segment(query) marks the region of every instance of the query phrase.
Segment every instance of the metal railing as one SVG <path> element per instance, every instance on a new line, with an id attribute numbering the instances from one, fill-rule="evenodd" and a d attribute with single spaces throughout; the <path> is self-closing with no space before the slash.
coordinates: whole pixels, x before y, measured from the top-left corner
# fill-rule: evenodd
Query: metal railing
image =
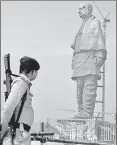
<path id="1" fill-rule="evenodd" d="M 34 141 L 34 140 L 42 142 L 40 143 L 42 144 L 48 142 L 62 143 L 73 144 L 91 145 L 113 145 L 116 140 L 116 126 L 114 124 L 106 122 L 96 122 L 95 118 L 91 119 L 85 119 L 85 121 L 82 119 L 79 120 L 81 124 L 81 121 L 86 122 L 85 127 L 85 132 L 82 127 L 82 131 L 83 129 L 81 136 L 82 134 L 82 138 L 79 139 L 78 127 L 72 126 L 69 129 L 68 127 L 63 129 L 62 128 L 60 129 L 66 132 L 65 134 L 68 133 L 66 137 L 62 138 L 60 137 L 61 135 L 59 134 L 59 138 L 56 138 L 55 136 L 56 132 L 51 133 L 51 132 L 44 132 L 46 129 L 44 127 L 44 123 L 41 123 L 41 127 L 43 125 L 42 129 L 43 128 L 42 132 L 37 133 L 39 132 L 33 133 L 31 135 L 31 140 Z M 96 140 L 89 140 L 84 138 L 85 134 L 87 137 L 88 135 L 96 136 Z M 67 122 L 72 121 L 73 123 L 73 120 L 61 120 L 61 122 Z M 79 124 L 78 123 L 75 119 L 75 123 Z M 74 136 L 74 140 L 73 138 L 72 136 Z M 59 122 L 60 124 L 60 119 Z M 61 131 L 60 132 L 61 134 Z"/>
<path id="2" fill-rule="evenodd" d="M 98 140 L 106 142 L 112 142 L 116 141 L 116 125 L 109 123 L 101 123 L 97 125 L 96 128 Z"/>

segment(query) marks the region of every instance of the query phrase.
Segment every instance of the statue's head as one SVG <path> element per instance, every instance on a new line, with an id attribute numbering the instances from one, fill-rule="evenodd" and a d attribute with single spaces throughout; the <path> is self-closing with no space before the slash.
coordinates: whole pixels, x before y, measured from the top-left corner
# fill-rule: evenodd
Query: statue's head
<path id="1" fill-rule="evenodd" d="M 81 4 L 78 10 L 79 15 L 82 19 L 86 19 L 92 16 L 92 13 L 93 9 L 92 5 L 88 3 L 83 3 L 85 4 Z"/>

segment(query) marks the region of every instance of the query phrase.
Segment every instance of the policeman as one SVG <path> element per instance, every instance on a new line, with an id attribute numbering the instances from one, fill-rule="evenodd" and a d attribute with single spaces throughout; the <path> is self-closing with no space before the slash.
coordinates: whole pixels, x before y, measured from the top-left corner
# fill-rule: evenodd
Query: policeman
<path id="1" fill-rule="evenodd" d="M 106 49 L 105 47 L 103 33 L 101 27 L 100 21 L 95 19 L 95 16 L 92 15 L 93 8 L 91 4 L 85 3 L 79 6 L 79 16 L 82 18 L 83 22 L 77 34 L 71 47 L 74 50 L 73 54 L 72 65 L 73 72 L 72 79 L 77 82 L 77 96 L 78 112 L 77 117 L 92 117 L 94 112 L 96 98 L 96 94 L 97 86 L 98 86 L 97 81 L 101 79 L 100 70 L 101 67 L 106 59 Z"/>
<path id="2" fill-rule="evenodd" d="M 15 118 L 17 118 L 17 117 L 21 103 L 21 99 L 26 92 L 26 100 L 23 107 L 19 120 L 16 131 L 16 135 L 14 139 L 14 145 L 16 144 L 19 145 L 30 145 L 31 143 L 30 133 L 29 132 L 34 119 L 34 112 L 32 106 L 32 93 L 30 92 L 31 82 L 31 81 L 35 80 L 38 74 L 38 70 L 40 69 L 40 65 L 39 64 L 35 59 L 25 56 L 24 57 L 20 59 L 20 64 L 19 77 L 17 77 L 13 80 L 12 84 L 11 91 L 2 109 L 1 114 L 2 133 L 2 136 L 8 129 L 8 124 L 13 114 L 13 113 L 15 109 Z M 4 139 L 3 144 L 8 144 L 10 145 L 11 140 L 8 132 L 5 138 Z"/>

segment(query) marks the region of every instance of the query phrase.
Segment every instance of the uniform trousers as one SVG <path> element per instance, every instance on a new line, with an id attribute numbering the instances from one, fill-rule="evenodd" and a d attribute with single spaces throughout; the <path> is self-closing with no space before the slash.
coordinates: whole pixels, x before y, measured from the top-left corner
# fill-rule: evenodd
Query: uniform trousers
<path id="1" fill-rule="evenodd" d="M 26 131 L 22 128 L 17 128 L 16 131 L 16 136 L 15 136 L 13 144 L 12 143 L 10 131 L 9 130 L 7 134 L 4 138 L 3 141 L 3 145 L 31 145 L 31 140 L 30 133 Z"/>

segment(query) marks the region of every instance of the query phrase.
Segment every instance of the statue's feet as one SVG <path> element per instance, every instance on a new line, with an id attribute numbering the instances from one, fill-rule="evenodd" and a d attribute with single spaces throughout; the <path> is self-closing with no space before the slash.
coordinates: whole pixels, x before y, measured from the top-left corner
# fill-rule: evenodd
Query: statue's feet
<path id="1" fill-rule="evenodd" d="M 89 115 L 84 113 L 85 112 L 79 112 L 73 116 L 75 117 L 73 118 L 79 118 L 90 119 L 93 117 Z"/>

